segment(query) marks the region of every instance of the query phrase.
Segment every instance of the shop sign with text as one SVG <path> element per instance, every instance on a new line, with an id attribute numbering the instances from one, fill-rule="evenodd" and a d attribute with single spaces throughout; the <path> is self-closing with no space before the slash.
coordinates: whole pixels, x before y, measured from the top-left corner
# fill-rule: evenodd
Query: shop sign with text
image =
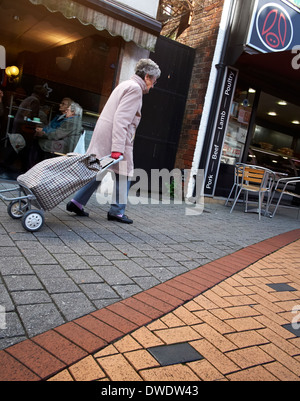
<path id="1" fill-rule="evenodd" d="M 219 104 L 218 112 L 216 116 L 215 126 L 213 134 L 213 140 L 206 170 L 204 193 L 207 195 L 214 195 L 220 166 L 220 160 L 222 152 L 224 140 L 228 125 L 229 118 L 238 75 L 238 70 L 227 66 L 223 87 Z"/>
<path id="2" fill-rule="evenodd" d="M 247 41 L 247 45 L 263 53 L 279 52 L 291 50 L 296 46 L 300 45 L 300 10 L 296 5 L 292 5 L 290 1 L 269 0 L 256 0 Z"/>

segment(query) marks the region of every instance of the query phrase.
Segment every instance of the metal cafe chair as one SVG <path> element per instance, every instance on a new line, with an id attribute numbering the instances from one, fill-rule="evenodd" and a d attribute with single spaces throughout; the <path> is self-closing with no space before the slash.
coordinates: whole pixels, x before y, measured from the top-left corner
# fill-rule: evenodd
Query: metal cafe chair
<path id="1" fill-rule="evenodd" d="M 269 201 L 270 201 L 271 194 L 275 179 L 275 173 L 268 169 L 258 166 L 253 165 L 241 164 L 239 167 L 239 175 L 242 174 L 239 178 L 239 182 L 237 185 L 238 190 L 235 197 L 230 213 L 232 213 L 240 196 L 243 191 L 246 195 L 245 204 L 245 212 L 248 212 L 248 197 L 249 193 L 258 194 L 258 209 L 254 210 L 258 212 L 259 216 L 259 220 L 261 220 L 261 216 L 263 200 L 265 195 L 268 194 L 268 197 L 266 210 L 268 210 Z"/>
<path id="2" fill-rule="evenodd" d="M 234 174 L 234 182 L 229 195 L 225 203 L 225 206 L 227 206 L 229 202 L 230 201 L 234 201 L 234 200 L 236 197 L 238 189 L 241 185 L 241 181 L 243 170 L 244 163 L 236 163 L 234 167 L 235 167 Z M 231 198 L 232 194 L 235 189 L 235 194 L 233 198 Z"/>
<path id="3" fill-rule="evenodd" d="M 276 194 L 280 194 L 276 204 L 275 208 L 273 212 L 270 216 L 271 218 L 274 217 L 284 195 L 286 195 L 300 199 L 300 194 L 296 194 L 293 190 L 294 184 L 300 183 L 300 177 L 285 177 L 287 178 L 282 178 L 278 180 L 274 189 L 271 199 L 269 203 L 269 207 L 270 207 L 273 201 Z M 298 207 L 298 218 L 300 209 Z"/>

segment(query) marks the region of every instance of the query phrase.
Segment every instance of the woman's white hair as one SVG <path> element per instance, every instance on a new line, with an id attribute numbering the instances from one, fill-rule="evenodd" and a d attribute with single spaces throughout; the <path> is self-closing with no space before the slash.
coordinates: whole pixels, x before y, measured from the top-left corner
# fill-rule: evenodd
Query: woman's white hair
<path id="1" fill-rule="evenodd" d="M 82 117 L 82 111 L 83 111 L 81 107 L 78 103 L 72 102 L 70 105 L 70 110 L 76 115 Z"/>
<path id="2" fill-rule="evenodd" d="M 149 59 L 141 59 L 137 64 L 135 70 L 135 74 L 139 76 L 143 79 L 144 79 L 147 74 L 151 77 L 153 77 L 157 79 L 161 76 L 161 71 L 159 67 L 153 60 Z"/>

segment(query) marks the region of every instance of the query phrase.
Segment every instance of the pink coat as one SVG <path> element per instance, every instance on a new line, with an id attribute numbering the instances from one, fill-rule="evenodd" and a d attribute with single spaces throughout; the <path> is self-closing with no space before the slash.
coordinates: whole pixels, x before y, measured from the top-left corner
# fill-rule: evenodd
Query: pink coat
<path id="1" fill-rule="evenodd" d="M 108 155 L 112 152 L 121 152 L 125 159 L 111 168 L 115 173 L 127 176 L 132 176 L 134 167 L 133 158 L 133 144 L 136 130 L 141 119 L 141 114 L 143 94 L 148 93 L 148 89 L 144 80 L 135 74 L 131 79 L 123 82 L 116 87 L 110 96 L 97 122 L 87 153 L 94 154 L 99 158 Z"/>

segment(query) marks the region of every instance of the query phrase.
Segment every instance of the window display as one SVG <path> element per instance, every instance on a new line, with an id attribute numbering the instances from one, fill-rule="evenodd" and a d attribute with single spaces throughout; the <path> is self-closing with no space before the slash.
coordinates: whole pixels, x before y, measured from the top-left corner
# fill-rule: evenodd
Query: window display
<path id="1" fill-rule="evenodd" d="M 262 92 L 259 100 L 253 136 L 251 140 L 247 162 L 260 165 L 269 168 L 278 174 L 282 174 L 290 176 L 299 176 L 299 164 L 298 162 L 300 154 L 299 150 L 300 134 L 300 124 L 298 124 L 298 117 L 300 113 L 300 107 L 285 100 L 266 93 Z"/>
<path id="2" fill-rule="evenodd" d="M 242 157 L 247 136 L 249 123 L 250 121 L 255 92 L 253 89 L 243 90 L 237 89 L 234 100 L 232 105 L 230 118 L 227 131 L 224 142 L 221 160 L 221 163 L 226 164 L 233 165 L 237 162 L 240 162 Z"/>

